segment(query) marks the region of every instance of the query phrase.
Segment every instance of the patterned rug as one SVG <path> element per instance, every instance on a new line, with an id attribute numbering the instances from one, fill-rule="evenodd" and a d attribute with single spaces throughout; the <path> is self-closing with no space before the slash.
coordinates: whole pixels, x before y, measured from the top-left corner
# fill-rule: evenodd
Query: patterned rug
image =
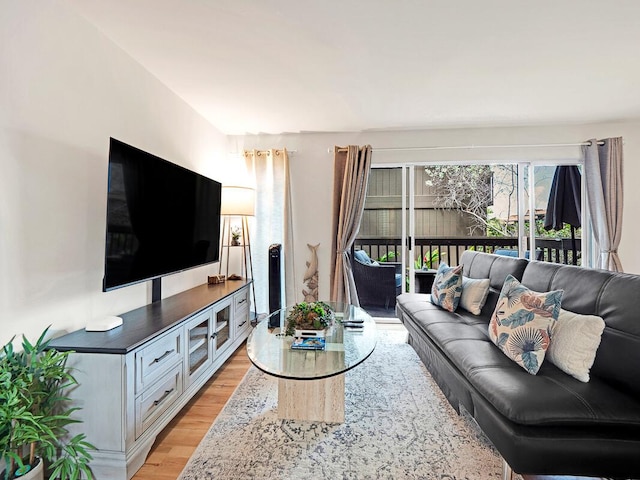
<path id="1" fill-rule="evenodd" d="M 331 424 L 277 419 L 277 380 L 252 367 L 212 426 L 189 461 L 179 478 L 183 480 L 228 479 L 421 479 L 460 480 L 500 479 L 502 461 L 481 431 L 465 416 L 458 416 L 447 402 L 411 347 L 403 341 L 406 335 L 401 332 L 381 332 L 377 346 L 370 358 L 346 374 L 345 424 Z"/>

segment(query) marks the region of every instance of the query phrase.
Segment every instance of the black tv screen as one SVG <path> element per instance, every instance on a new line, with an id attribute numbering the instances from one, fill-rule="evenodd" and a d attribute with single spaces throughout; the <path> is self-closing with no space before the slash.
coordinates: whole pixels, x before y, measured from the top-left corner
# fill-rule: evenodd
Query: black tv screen
<path id="1" fill-rule="evenodd" d="M 104 291 L 106 291 L 218 261 L 219 255 L 221 183 L 165 160 L 115 139 L 110 138 L 107 208 Z"/>

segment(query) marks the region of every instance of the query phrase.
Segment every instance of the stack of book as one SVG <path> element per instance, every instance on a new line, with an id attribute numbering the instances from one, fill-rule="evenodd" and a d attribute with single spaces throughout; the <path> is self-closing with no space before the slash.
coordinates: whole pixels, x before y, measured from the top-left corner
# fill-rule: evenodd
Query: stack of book
<path id="1" fill-rule="evenodd" d="M 291 346 L 292 349 L 311 350 L 325 350 L 325 338 L 310 337 L 312 338 L 295 338 Z"/>

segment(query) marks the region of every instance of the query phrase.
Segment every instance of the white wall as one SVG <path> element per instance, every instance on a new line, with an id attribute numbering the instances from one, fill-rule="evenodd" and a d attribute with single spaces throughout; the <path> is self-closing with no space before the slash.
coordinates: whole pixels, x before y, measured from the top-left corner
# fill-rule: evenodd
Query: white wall
<path id="1" fill-rule="evenodd" d="M 320 243 L 320 298 L 329 298 L 333 156 L 326 151 L 332 145 L 369 144 L 377 148 L 413 146 L 511 144 L 579 142 L 594 137 L 624 136 L 625 142 L 625 215 L 620 254 L 626 271 L 640 274 L 640 257 L 635 246 L 640 230 L 635 213 L 640 211 L 640 192 L 634 183 L 640 176 L 640 122 L 542 127 L 340 133 L 267 135 L 225 138 L 158 81 L 88 23 L 55 0 L 0 0 L 0 209 L 0 343 L 24 332 L 32 338 L 50 323 L 56 331 L 82 328 L 89 319 L 121 313 L 150 302 L 148 283 L 105 293 L 101 292 L 106 201 L 108 138 L 112 136 L 226 183 L 235 183 L 236 167 L 226 152 L 249 148 L 285 147 L 296 151 L 291 158 L 298 279 L 302 279 L 309 253 L 306 245 Z M 438 151 L 414 153 L 374 153 L 374 163 L 476 159 L 492 160 L 578 154 L 576 149 L 556 151 L 528 150 L 499 150 Z M 163 279 L 164 297 L 204 282 L 207 275 L 218 271 L 215 264 Z M 300 296 L 301 282 L 295 289 Z"/>
<path id="2" fill-rule="evenodd" d="M 226 156 L 226 138 L 86 21 L 55 0 L 0 0 L 0 188 L 0 343 L 25 332 L 31 339 L 50 323 L 55 330 L 73 330 L 84 327 L 89 319 L 122 313 L 150 302 L 148 282 L 107 293 L 101 292 L 105 227 L 108 148 L 110 135 L 223 182 L 221 162 Z M 163 297 L 206 282 L 206 275 L 218 272 L 215 264 L 163 279 Z"/>
<path id="3" fill-rule="evenodd" d="M 577 143 L 593 138 L 624 136 L 624 197 L 623 234 L 619 252 L 626 272 L 640 273 L 640 254 L 636 248 L 637 240 L 640 236 L 640 223 L 636 220 L 640 205 L 640 190 L 635 184 L 640 175 L 640 122 L 628 123 L 535 127 L 466 129 L 440 129 L 408 131 L 382 131 L 355 133 L 313 133 L 230 137 L 230 148 L 240 150 L 244 148 L 285 148 L 296 151 L 291 157 L 291 170 L 294 216 L 294 232 L 297 277 L 301 280 L 308 257 L 307 244 L 321 243 L 318 253 L 320 262 L 319 273 L 320 280 L 319 297 L 328 299 L 330 290 L 329 279 L 330 265 L 333 164 L 333 155 L 328 153 L 328 148 L 337 145 L 355 144 L 359 145 L 370 144 L 375 148 L 425 146 L 488 145 Z M 415 152 L 374 152 L 371 160 L 375 163 L 475 160 L 580 158 L 579 147 L 548 148 L 436 150 Z M 300 295 L 302 284 L 296 286 L 296 293 Z"/>

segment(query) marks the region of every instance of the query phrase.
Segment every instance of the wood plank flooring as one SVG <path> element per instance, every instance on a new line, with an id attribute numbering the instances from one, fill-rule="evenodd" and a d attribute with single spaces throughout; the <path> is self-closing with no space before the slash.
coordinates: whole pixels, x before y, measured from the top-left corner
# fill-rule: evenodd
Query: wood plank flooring
<path id="1" fill-rule="evenodd" d="M 246 352 L 246 346 L 242 345 L 225 363 L 167 426 L 158 436 L 144 465 L 134 476 L 133 480 L 175 480 L 178 476 L 215 419 L 246 374 L 251 364 Z"/>
<path id="2" fill-rule="evenodd" d="M 144 465 L 134 476 L 132 480 L 175 480 L 223 407 L 244 377 L 251 364 L 246 353 L 246 348 L 243 344 L 214 375 L 169 424 L 158 437 Z M 566 476 L 526 476 L 524 480 L 596 480 L 592 478 Z M 405 329 L 401 324 L 379 324 L 377 328 L 390 330 Z"/>

